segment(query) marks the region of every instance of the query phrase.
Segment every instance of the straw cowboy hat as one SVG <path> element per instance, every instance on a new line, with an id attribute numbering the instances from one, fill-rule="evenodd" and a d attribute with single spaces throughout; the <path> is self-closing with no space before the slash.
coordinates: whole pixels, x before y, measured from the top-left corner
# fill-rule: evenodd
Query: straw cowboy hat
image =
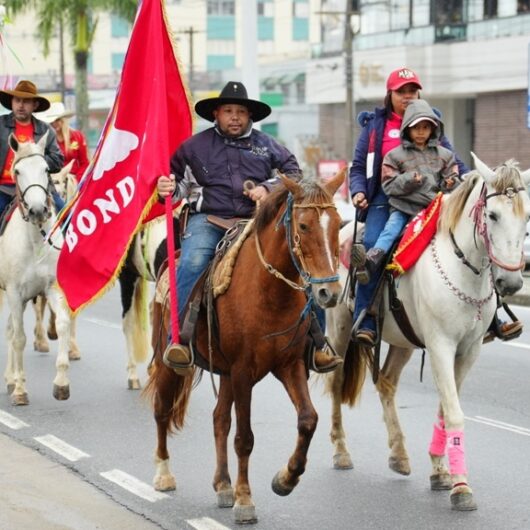
<path id="1" fill-rule="evenodd" d="M 17 84 L 14 90 L 0 90 L 0 102 L 6 109 L 12 110 L 11 102 L 13 97 L 16 97 L 24 99 L 35 99 L 38 103 L 38 105 L 34 112 L 40 111 L 41 112 L 47 110 L 50 106 L 50 102 L 44 97 L 38 94 L 36 85 L 30 81 L 26 80 L 20 80 Z"/>
<path id="2" fill-rule="evenodd" d="M 58 119 L 63 119 L 72 117 L 76 113 L 73 111 L 67 110 L 62 102 L 52 102 L 49 109 L 45 112 L 37 114 L 36 117 L 41 120 L 47 123 L 51 123 Z"/>
<path id="3" fill-rule="evenodd" d="M 212 112 L 219 106 L 225 104 L 238 104 L 247 107 L 251 114 L 251 118 L 255 123 L 267 117 L 271 112 L 271 107 L 268 105 L 259 101 L 249 99 L 246 88 L 242 83 L 230 81 L 225 86 L 218 97 L 201 100 L 196 103 L 195 110 L 198 115 L 207 120 L 213 122 L 215 119 Z"/>

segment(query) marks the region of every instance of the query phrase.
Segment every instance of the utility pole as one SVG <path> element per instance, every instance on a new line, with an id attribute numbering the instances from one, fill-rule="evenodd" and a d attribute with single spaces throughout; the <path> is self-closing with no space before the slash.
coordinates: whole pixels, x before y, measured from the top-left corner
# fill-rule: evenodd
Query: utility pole
<path id="1" fill-rule="evenodd" d="M 346 9 L 344 12 L 340 11 L 320 11 L 316 14 L 325 15 L 340 15 L 344 16 L 344 33 L 342 49 L 344 60 L 345 88 L 345 108 L 346 122 L 345 145 L 345 154 L 347 161 L 351 158 L 353 150 L 354 103 L 353 84 L 354 77 L 353 74 L 353 43 L 354 33 L 351 26 L 352 20 L 352 15 L 359 15 L 358 0 L 346 0 Z"/>
<path id="2" fill-rule="evenodd" d="M 193 98 L 194 88 L 194 35 L 200 32 L 199 30 L 195 30 L 191 25 L 189 28 L 184 30 L 181 30 L 177 33 L 186 34 L 188 37 L 189 54 L 188 75 L 188 84 L 191 95 Z"/>
<path id="3" fill-rule="evenodd" d="M 240 0 L 239 4 L 241 11 L 240 40 L 242 47 L 241 72 L 241 80 L 247 89 L 249 98 L 260 100 L 259 79 L 258 52 L 257 6 L 257 0 Z M 253 127 L 259 129 L 261 124 L 253 124 Z"/>

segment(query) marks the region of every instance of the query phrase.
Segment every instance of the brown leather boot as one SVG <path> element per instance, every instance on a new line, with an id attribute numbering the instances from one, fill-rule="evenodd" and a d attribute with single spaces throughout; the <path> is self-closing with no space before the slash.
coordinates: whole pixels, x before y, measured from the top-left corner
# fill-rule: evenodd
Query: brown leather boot
<path id="1" fill-rule="evenodd" d="M 343 359 L 338 356 L 333 354 L 327 346 L 322 349 L 315 349 L 313 358 L 314 370 L 319 373 L 325 373 L 329 372 L 333 370 L 343 363 Z"/>
<path id="2" fill-rule="evenodd" d="M 187 346 L 179 344 L 169 344 L 166 349 L 163 355 L 163 361 L 165 365 L 173 369 L 178 375 L 187 375 L 191 373 L 193 369 L 193 361 L 191 353 Z"/>

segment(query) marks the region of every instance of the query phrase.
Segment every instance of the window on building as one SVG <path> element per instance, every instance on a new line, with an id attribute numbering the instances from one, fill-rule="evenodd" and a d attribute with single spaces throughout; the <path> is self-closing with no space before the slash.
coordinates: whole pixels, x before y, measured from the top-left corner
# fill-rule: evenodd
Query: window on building
<path id="1" fill-rule="evenodd" d="M 292 16 L 295 18 L 308 18 L 309 14 L 309 5 L 307 0 L 293 0 L 292 7 Z"/>
<path id="2" fill-rule="evenodd" d="M 115 15 L 111 15 L 111 37 L 116 38 L 124 37 L 128 37 L 130 33 L 131 27 L 128 21 Z"/>
<path id="3" fill-rule="evenodd" d="M 207 7 L 207 15 L 235 15 L 235 0 L 208 0 Z"/>
<path id="4" fill-rule="evenodd" d="M 258 0 L 257 8 L 258 12 L 258 16 L 269 17 L 273 17 L 274 15 L 274 5 L 272 0 Z"/>
<path id="5" fill-rule="evenodd" d="M 112 53 L 111 58 L 111 67 L 113 71 L 117 72 L 121 72 L 123 64 L 124 63 L 125 53 Z"/>
<path id="6" fill-rule="evenodd" d="M 530 13 L 530 0 L 518 0 L 517 5 L 517 13 L 519 14 L 526 13 Z"/>
<path id="7" fill-rule="evenodd" d="M 433 23 L 437 26 L 440 26 L 466 23 L 466 18 L 464 8 L 464 0 L 431 0 L 431 11 L 433 19 Z"/>
<path id="8" fill-rule="evenodd" d="M 498 7 L 498 5 L 497 7 L 498 1 L 496 0 L 484 0 L 484 19 L 492 18 L 496 18 L 498 15 L 497 11 Z"/>

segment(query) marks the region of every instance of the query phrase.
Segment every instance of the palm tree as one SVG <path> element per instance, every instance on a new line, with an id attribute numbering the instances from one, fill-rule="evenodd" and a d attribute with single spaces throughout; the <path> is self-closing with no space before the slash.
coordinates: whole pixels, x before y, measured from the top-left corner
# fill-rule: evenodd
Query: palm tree
<path id="1" fill-rule="evenodd" d="M 99 12 L 109 12 L 130 21 L 134 19 L 137 6 L 137 0 L 4 0 L 8 14 L 15 18 L 16 14 L 34 9 L 38 21 L 37 34 L 43 45 L 44 56 L 48 55 L 50 42 L 55 36 L 58 29 L 66 28 L 71 34 L 72 50 L 74 55 L 75 75 L 76 112 L 78 127 L 86 133 L 86 127 L 88 120 L 88 104 L 87 63 L 97 26 Z"/>

